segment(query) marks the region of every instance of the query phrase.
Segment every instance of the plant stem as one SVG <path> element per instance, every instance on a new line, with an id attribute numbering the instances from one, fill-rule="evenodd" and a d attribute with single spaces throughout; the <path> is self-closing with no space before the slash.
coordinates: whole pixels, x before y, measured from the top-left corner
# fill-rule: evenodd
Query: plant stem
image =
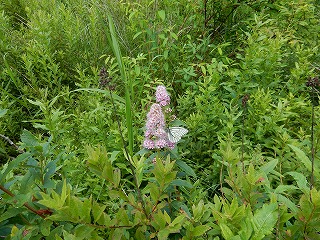
<path id="1" fill-rule="evenodd" d="M 246 113 L 244 109 L 244 113 L 242 117 L 242 122 L 241 137 L 242 142 L 241 143 L 241 157 L 242 169 L 243 173 L 245 172 L 244 163 L 244 135 L 245 119 L 245 113 Z"/>
<path id="2" fill-rule="evenodd" d="M 28 203 L 24 203 L 23 206 L 24 206 L 31 211 L 40 216 L 40 217 L 45 219 L 47 217 L 43 214 L 42 214 L 37 210 L 29 205 Z M 0 190 L 1 190 L 10 196 L 13 197 L 15 196 L 12 192 L 4 187 L 5 186 L 0 185 Z"/>
<path id="3" fill-rule="evenodd" d="M 146 211 L 145 203 L 142 197 L 141 191 L 139 187 L 138 181 L 135 174 L 135 169 L 131 162 L 131 158 L 128 152 L 125 140 L 124 141 L 123 133 L 121 127 L 120 120 L 117 114 L 116 109 L 115 103 L 112 94 L 110 87 L 109 89 L 110 97 L 112 105 L 113 105 L 113 109 L 116 119 L 118 127 L 118 128 L 122 142 L 124 148 L 125 156 L 129 163 L 129 166 L 132 172 L 133 177 L 135 186 L 137 191 L 139 200 L 142 205 L 143 211 L 146 217 L 148 218 L 148 215 Z"/>
<path id="4" fill-rule="evenodd" d="M 14 147 L 19 153 L 23 153 L 24 151 L 19 149 L 19 147 L 11 140 L 9 140 L 11 139 L 2 134 L 0 134 L 0 137 L 7 141 L 10 145 Z"/>
<path id="5" fill-rule="evenodd" d="M 311 123 L 312 121 L 311 130 L 311 161 L 312 167 L 311 171 L 310 184 L 310 190 L 312 190 L 314 183 L 314 160 L 315 156 L 314 141 L 314 109 L 314 103 L 312 103 L 312 118 Z M 312 87 L 312 94 L 313 99 L 315 98 L 315 94 L 314 87 Z"/>

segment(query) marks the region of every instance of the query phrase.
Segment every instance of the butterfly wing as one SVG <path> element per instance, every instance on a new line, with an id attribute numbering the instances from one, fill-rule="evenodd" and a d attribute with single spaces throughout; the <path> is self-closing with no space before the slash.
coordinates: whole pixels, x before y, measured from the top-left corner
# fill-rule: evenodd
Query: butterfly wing
<path id="1" fill-rule="evenodd" d="M 188 130 L 186 128 L 180 127 L 170 127 L 168 131 L 168 140 L 171 142 L 175 143 L 179 142 L 182 137 L 183 136 L 188 133 Z"/>

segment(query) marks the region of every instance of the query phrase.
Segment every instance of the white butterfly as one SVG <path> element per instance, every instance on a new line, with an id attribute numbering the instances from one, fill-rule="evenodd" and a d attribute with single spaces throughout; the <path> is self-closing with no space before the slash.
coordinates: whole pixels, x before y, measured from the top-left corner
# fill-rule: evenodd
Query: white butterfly
<path id="1" fill-rule="evenodd" d="M 168 138 L 169 141 L 175 143 L 179 142 L 184 135 L 188 133 L 188 130 L 186 128 L 180 127 L 169 127 L 167 132 Z"/>

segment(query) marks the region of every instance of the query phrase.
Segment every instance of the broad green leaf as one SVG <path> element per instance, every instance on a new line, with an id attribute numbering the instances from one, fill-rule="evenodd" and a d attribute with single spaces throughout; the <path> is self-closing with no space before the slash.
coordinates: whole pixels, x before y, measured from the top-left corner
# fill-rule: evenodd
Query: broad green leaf
<path id="1" fill-rule="evenodd" d="M 63 230 L 63 232 L 64 240 L 77 240 L 76 236 L 72 234 L 67 232 L 68 231 Z"/>
<path id="2" fill-rule="evenodd" d="M 79 216 L 81 220 L 88 224 L 92 223 L 91 222 L 91 207 L 92 197 L 88 198 L 90 199 L 85 199 L 82 203 L 82 204 L 77 207 L 80 209 L 80 216 Z"/>
<path id="3" fill-rule="evenodd" d="M 193 185 L 189 182 L 185 180 L 180 179 L 176 179 L 172 181 L 171 184 L 171 185 L 176 186 L 189 188 L 193 188 Z"/>
<path id="4" fill-rule="evenodd" d="M 8 109 L 0 109 L 0 119 L 2 117 L 7 113 Z"/>
<path id="5" fill-rule="evenodd" d="M 275 159 L 271 161 L 260 167 L 260 171 L 261 169 L 266 175 L 270 173 L 276 166 L 278 163 L 278 159 Z"/>
<path id="6" fill-rule="evenodd" d="M 39 229 L 40 229 L 41 233 L 45 236 L 49 236 L 50 234 L 51 227 L 53 223 L 51 220 L 50 220 L 44 219 L 46 220 L 41 221 Z"/>
<path id="7" fill-rule="evenodd" d="M 298 186 L 300 190 L 306 194 L 309 194 L 310 190 L 310 189 L 308 185 L 308 183 L 305 176 L 303 174 L 296 172 L 288 172 L 287 174 L 291 175 L 295 180 L 296 181 Z"/>
<path id="8" fill-rule="evenodd" d="M 160 230 L 157 236 L 158 236 L 158 240 L 167 240 L 170 233 L 170 230 L 166 229 L 161 229 L 163 230 Z"/>
<path id="9" fill-rule="evenodd" d="M 225 239 L 232 239 L 230 238 L 234 237 L 234 235 L 230 228 L 224 223 L 220 223 L 219 226 L 221 230 L 222 234 L 222 235 L 224 238 Z"/>
<path id="10" fill-rule="evenodd" d="M 102 215 L 106 207 L 106 205 L 104 205 L 100 206 L 97 202 L 93 201 L 92 206 L 92 210 L 93 220 L 94 222 L 98 222 L 98 221 Z"/>
<path id="11" fill-rule="evenodd" d="M 163 22 L 165 19 L 166 15 L 164 10 L 160 10 L 159 12 L 158 10 L 158 14 L 159 16 L 162 20 Z"/>
<path id="12" fill-rule="evenodd" d="M 298 210 L 298 208 L 295 203 L 294 204 L 291 200 L 284 196 L 280 194 L 277 194 L 277 199 L 278 201 L 283 203 L 290 209 L 291 209 L 292 212 L 296 213 Z"/>
<path id="13" fill-rule="evenodd" d="M 79 225 L 75 228 L 75 235 L 77 238 L 77 240 L 86 239 L 90 239 L 91 233 L 94 229 L 94 227 L 86 226 L 88 225 L 81 225 L 83 224 Z"/>
<path id="14" fill-rule="evenodd" d="M 23 208 L 9 208 L 9 209 L 5 211 L 5 212 L 1 214 L 0 218 L 0 222 L 3 222 L 8 219 L 14 217 L 19 214 L 25 211 L 25 209 Z"/>
<path id="15" fill-rule="evenodd" d="M 21 135 L 21 141 L 28 146 L 39 146 L 39 142 L 37 138 L 33 135 L 32 134 L 32 133 L 27 130 L 23 130 L 23 133 Z"/>
<path id="16" fill-rule="evenodd" d="M 5 180 L 6 175 L 12 170 L 17 167 L 20 163 L 25 161 L 29 159 L 29 156 L 30 158 L 32 154 L 28 152 L 21 154 L 9 163 L 4 169 L 3 173 L 0 173 L 0 184 L 4 178 Z"/>
<path id="17" fill-rule="evenodd" d="M 179 160 L 177 160 L 176 163 L 179 168 L 185 173 L 189 176 L 196 177 L 196 174 L 193 169 L 189 166 L 183 161 Z"/>
<path id="18" fill-rule="evenodd" d="M 312 170 L 312 164 L 310 160 L 302 150 L 295 146 L 290 144 L 287 145 L 292 148 L 294 151 L 297 157 L 299 162 L 301 161 L 305 166 L 310 173 Z M 320 179 L 320 174 L 319 169 L 315 166 L 313 167 L 315 167 L 314 171 L 314 175 L 319 179 Z"/>
<path id="19" fill-rule="evenodd" d="M 174 219 L 170 225 L 173 226 L 178 224 L 182 224 L 183 223 L 185 219 L 185 215 L 180 215 Z"/>
<path id="20" fill-rule="evenodd" d="M 291 191 L 299 189 L 295 186 L 293 185 L 279 185 L 274 191 L 274 193 L 278 193 L 276 194 L 280 193 L 281 194 L 287 191 Z"/>
<path id="21" fill-rule="evenodd" d="M 277 206 L 276 202 L 272 204 L 264 204 L 261 208 L 256 210 L 253 217 L 252 221 L 254 230 L 254 238 L 252 239 L 261 239 L 265 236 L 271 234 L 274 228 L 278 218 L 278 215 L 276 211 L 277 207 Z"/>
<path id="22" fill-rule="evenodd" d="M 206 225 L 198 225 L 200 226 L 196 226 L 192 232 L 192 234 L 195 238 L 196 237 L 200 236 L 206 233 L 207 231 L 211 229 L 211 227 Z"/>

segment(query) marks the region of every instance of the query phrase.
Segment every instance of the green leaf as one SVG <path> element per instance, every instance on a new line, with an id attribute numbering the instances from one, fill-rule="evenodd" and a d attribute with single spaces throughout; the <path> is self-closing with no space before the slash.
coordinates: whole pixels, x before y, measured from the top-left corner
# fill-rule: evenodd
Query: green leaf
<path id="1" fill-rule="evenodd" d="M 106 207 L 106 205 L 104 205 L 100 206 L 97 202 L 93 201 L 92 206 L 92 210 L 93 220 L 94 222 L 98 222 L 104 211 Z"/>
<path id="2" fill-rule="evenodd" d="M 174 219 L 170 225 L 173 226 L 179 224 L 181 224 L 185 219 L 185 215 L 180 215 Z"/>
<path id="3" fill-rule="evenodd" d="M 0 119 L 2 117 L 7 113 L 8 109 L 0 109 Z"/>
<path id="4" fill-rule="evenodd" d="M 308 187 L 308 183 L 305 176 L 303 174 L 296 172 L 288 172 L 287 174 L 291 175 L 295 180 L 296 181 L 299 188 L 303 193 L 308 194 L 309 194 L 310 190 L 309 185 Z"/>
<path id="5" fill-rule="evenodd" d="M 234 235 L 230 228 L 225 224 L 224 223 L 220 223 L 219 226 L 221 230 L 222 234 L 222 235 L 224 238 L 225 239 L 232 239 L 230 238 L 234 237 Z"/>
<path id="6" fill-rule="evenodd" d="M 69 92 L 78 92 L 82 91 L 91 92 L 98 92 L 104 94 L 104 95 L 109 97 L 110 99 L 111 95 L 110 97 L 110 93 L 109 91 L 95 88 L 79 88 L 81 89 L 77 89 Z M 112 93 L 112 98 L 117 101 L 117 103 L 125 104 L 125 100 L 121 97 L 118 95 L 114 93 Z"/>
<path id="7" fill-rule="evenodd" d="M 0 184 L 4 178 L 5 180 L 6 175 L 12 170 L 17 167 L 20 163 L 25 161 L 29 159 L 29 158 L 32 154 L 28 152 L 21 154 L 9 163 L 6 168 L 5 167 L 3 173 L 0 173 Z"/>
<path id="8" fill-rule="evenodd" d="M 51 227 L 53 222 L 50 220 L 44 219 L 46 220 L 41 221 L 39 229 L 40 229 L 41 233 L 45 236 L 49 236 L 50 234 Z"/>
<path id="9" fill-rule="evenodd" d="M 278 159 L 275 159 L 271 161 L 260 167 L 260 171 L 261 169 L 266 175 L 270 173 L 276 166 L 278 163 Z"/>
<path id="10" fill-rule="evenodd" d="M 292 148 L 294 151 L 298 159 L 298 161 L 301 161 L 305 166 L 309 172 L 312 172 L 312 164 L 310 160 L 302 150 L 295 146 L 290 144 L 287 145 Z M 320 176 L 319 170 L 315 165 L 314 167 L 314 174 L 319 180 Z"/>
<path id="11" fill-rule="evenodd" d="M 189 166 L 183 161 L 179 160 L 176 160 L 176 163 L 179 168 L 185 173 L 189 176 L 196 177 L 197 177 L 196 174 L 193 169 Z"/>
<path id="12" fill-rule="evenodd" d="M 159 16 L 162 20 L 163 22 L 165 19 L 166 15 L 164 10 L 160 10 L 159 12 L 158 10 L 158 14 Z"/>
<path id="13" fill-rule="evenodd" d="M 180 179 L 176 179 L 172 181 L 171 184 L 171 185 L 176 186 L 189 188 L 193 188 L 193 185 L 189 182 L 185 180 Z"/>
<path id="14" fill-rule="evenodd" d="M 170 233 L 170 230 L 166 229 L 163 229 L 159 231 L 158 235 L 157 235 L 159 240 L 167 240 Z"/>
<path id="15" fill-rule="evenodd" d="M 295 203 L 294 204 L 291 200 L 284 196 L 280 194 L 277 195 L 277 200 L 280 202 L 284 203 L 286 207 L 287 206 L 290 210 L 291 209 L 292 212 L 296 213 L 298 212 L 298 208 Z"/>
<path id="16" fill-rule="evenodd" d="M 281 194 L 287 191 L 292 191 L 298 189 L 296 186 L 292 185 L 279 185 L 274 191 L 274 193 Z"/>
<path id="17" fill-rule="evenodd" d="M 144 32 L 141 31 L 139 32 L 138 32 L 133 36 L 133 40 L 134 40 L 140 35 Z"/>
<path id="18" fill-rule="evenodd" d="M 206 225 L 198 225 L 200 226 L 196 226 L 192 232 L 192 234 L 195 238 L 196 237 L 200 236 L 206 233 L 207 231 L 211 229 L 211 227 Z"/>
<path id="19" fill-rule="evenodd" d="M 9 209 L 5 211 L 5 212 L 1 214 L 0 218 L 0 222 L 4 222 L 4 221 L 17 215 L 25 211 L 25 209 L 23 208 L 9 208 Z"/>
<path id="20" fill-rule="evenodd" d="M 78 225 L 75 229 L 75 235 L 77 238 L 77 240 L 86 239 L 90 239 L 91 233 L 94 229 L 95 228 L 84 225 Z"/>
<path id="21" fill-rule="evenodd" d="M 32 133 L 27 130 L 23 130 L 23 133 L 21 135 L 21 141 L 28 146 L 39 146 L 39 142 L 37 138 L 36 137 L 32 135 Z"/>
<path id="22" fill-rule="evenodd" d="M 91 211 L 91 207 L 92 197 L 88 198 L 90 199 L 85 199 L 82 204 L 77 207 L 80 209 L 80 216 L 79 214 L 80 219 L 84 221 L 86 223 L 90 224 L 91 222 L 91 214 L 90 216 Z"/>
<path id="23" fill-rule="evenodd" d="M 253 239 L 261 239 L 265 236 L 272 233 L 273 230 L 278 218 L 278 215 L 276 211 L 277 207 L 277 206 L 276 202 L 272 204 L 264 204 L 261 209 L 256 210 L 256 211 L 253 217 L 252 221 L 254 229 L 254 235 Z"/>

